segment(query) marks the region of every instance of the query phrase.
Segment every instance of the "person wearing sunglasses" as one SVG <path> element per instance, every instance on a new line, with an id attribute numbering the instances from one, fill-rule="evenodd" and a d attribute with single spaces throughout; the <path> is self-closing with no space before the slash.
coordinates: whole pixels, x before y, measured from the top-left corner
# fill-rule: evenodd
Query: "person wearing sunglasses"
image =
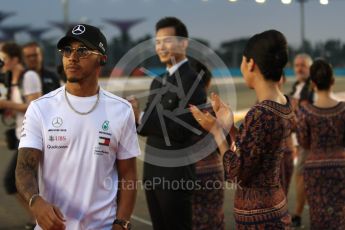
<path id="1" fill-rule="evenodd" d="M 136 132 L 135 120 L 131 105 L 125 100 L 106 91 L 99 86 L 98 79 L 100 75 L 102 66 L 106 63 L 107 40 L 99 29 L 91 25 L 79 24 L 70 29 L 65 36 L 58 42 L 57 46 L 62 55 L 63 68 L 67 78 L 67 84 L 31 103 L 27 111 L 19 146 L 19 154 L 16 172 L 17 186 L 19 192 L 27 202 L 38 223 L 37 229 L 112 229 L 119 230 L 132 228 L 129 220 L 133 210 L 136 196 L 136 158 L 140 153 Z"/>

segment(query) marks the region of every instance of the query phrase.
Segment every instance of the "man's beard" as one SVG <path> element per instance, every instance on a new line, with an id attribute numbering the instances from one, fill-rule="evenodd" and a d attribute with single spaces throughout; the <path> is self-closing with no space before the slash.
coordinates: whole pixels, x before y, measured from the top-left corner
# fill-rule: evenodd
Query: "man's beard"
<path id="1" fill-rule="evenodd" d="M 72 83 L 76 83 L 80 82 L 80 78 L 79 80 L 77 77 L 71 76 L 73 77 L 67 78 L 67 82 Z"/>

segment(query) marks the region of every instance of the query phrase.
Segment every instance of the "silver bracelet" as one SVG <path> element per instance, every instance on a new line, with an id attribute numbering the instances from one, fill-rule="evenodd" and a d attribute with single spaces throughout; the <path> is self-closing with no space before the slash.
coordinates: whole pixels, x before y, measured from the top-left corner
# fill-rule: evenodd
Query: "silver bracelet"
<path id="1" fill-rule="evenodd" d="M 33 207 L 32 206 L 35 200 L 39 195 L 40 194 L 34 194 L 34 196 L 33 194 L 29 200 L 29 207 Z"/>

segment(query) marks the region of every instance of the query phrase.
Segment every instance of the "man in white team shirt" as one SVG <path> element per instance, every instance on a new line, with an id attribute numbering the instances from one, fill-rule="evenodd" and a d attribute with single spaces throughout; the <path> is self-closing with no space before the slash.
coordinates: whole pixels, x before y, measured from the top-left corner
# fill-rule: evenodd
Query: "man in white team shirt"
<path id="1" fill-rule="evenodd" d="M 134 207 L 136 194 L 136 158 L 140 153 L 136 132 L 134 114 L 128 102 L 100 88 L 98 82 L 101 66 L 105 64 L 107 44 L 106 39 L 98 28 L 83 23 L 70 29 L 57 45 L 63 56 L 63 64 L 67 79 L 66 85 L 46 95 L 31 103 L 25 116 L 19 147 L 19 154 L 16 172 L 17 188 L 21 195 L 25 198 L 37 220 L 38 225 L 35 229 L 66 229 L 70 230 L 89 229 L 130 229 L 129 220 Z"/>

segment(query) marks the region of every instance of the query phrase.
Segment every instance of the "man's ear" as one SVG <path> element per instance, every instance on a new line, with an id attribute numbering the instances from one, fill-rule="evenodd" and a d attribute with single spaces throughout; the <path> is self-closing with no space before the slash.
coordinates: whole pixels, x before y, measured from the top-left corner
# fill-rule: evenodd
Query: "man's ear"
<path id="1" fill-rule="evenodd" d="M 102 55 L 100 58 L 100 65 L 103 66 L 106 64 L 107 60 L 107 55 Z"/>
<path id="2" fill-rule="evenodd" d="M 189 45 L 189 39 L 187 38 L 185 38 L 181 40 L 182 46 L 184 49 L 187 49 Z"/>

